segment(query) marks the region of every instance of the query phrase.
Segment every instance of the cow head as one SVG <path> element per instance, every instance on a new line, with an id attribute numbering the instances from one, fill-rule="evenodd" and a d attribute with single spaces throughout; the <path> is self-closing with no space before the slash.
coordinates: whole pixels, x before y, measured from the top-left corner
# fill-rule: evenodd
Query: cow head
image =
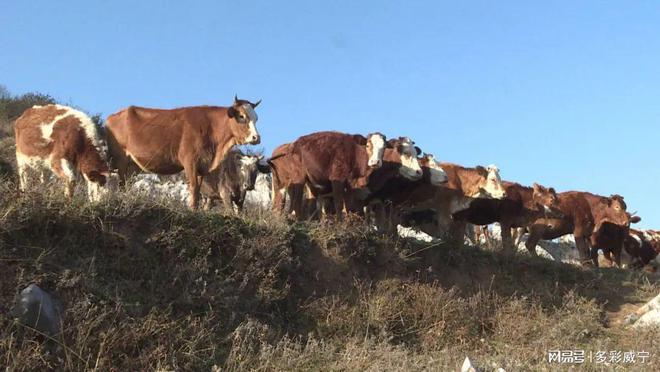
<path id="1" fill-rule="evenodd" d="M 368 157 L 368 166 L 373 169 L 381 168 L 382 164 L 382 161 L 386 145 L 386 139 L 384 135 L 380 133 L 376 132 L 368 135 L 366 145 Z"/>
<path id="2" fill-rule="evenodd" d="M 626 210 L 627 207 L 623 197 L 619 195 L 611 195 L 609 198 L 603 198 L 601 206 L 599 209 L 599 218 L 597 218 L 596 224 L 594 232 L 598 232 L 604 224 L 609 224 L 627 228 L 630 226 L 631 221 L 631 217 Z"/>
<path id="3" fill-rule="evenodd" d="M 235 96 L 234 102 L 232 106 L 228 108 L 227 113 L 230 119 L 229 122 L 229 126 L 233 136 L 237 139 L 237 144 L 260 144 L 260 136 L 256 129 L 256 124 L 258 117 L 254 109 L 260 104 L 261 100 L 257 101 L 256 103 L 252 103 L 246 100 L 239 99 Z"/>
<path id="4" fill-rule="evenodd" d="M 532 198 L 533 202 L 538 209 L 543 211 L 546 216 L 561 213 L 558 209 L 559 201 L 558 197 L 554 188 L 547 188 L 534 182 L 533 187 L 533 193 Z M 558 216 L 551 216 L 554 217 L 560 217 Z"/>
<path id="5" fill-rule="evenodd" d="M 478 188 L 478 192 L 476 196 L 472 196 L 479 198 L 502 199 L 506 197 L 506 193 L 501 180 L 498 167 L 494 165 L 490 165 L 487 167 L 477 166 L 476 169 L 478 173 L 482 178 Z"/>
<path id="6" fill-rule="evenodd" d="M 258 176 L 258 165 L 263 156 L 249 155 L 245 155 L 238 153 L 234 156 L 238 156 L 237 163 L 239 167 L 238 171 L 241 190 L 245 190 L 247 191 L 254 190 L 257 174 Z"/>
<path id="7" fill-rule="evenodd" d="M 424 154 L 424 156 L 418 159 L 418 161 L 423 170 L 425 179 L 427 177 L 429 183 L 435 186 L 439 186 L 444 184 L 448 182 L 448 178 L 445 172 L 435 160 L 433 154 Z"/>
<path id="8" fill-rule="evenodd" d="M 406 137 L 400 137 L 396 139 L 392 139 L 387 142 L 387 148 L 393 150 L 390 152 L 386 151 L 386 157 L 391 158 L 389 160 L 401 164 L 399 168 L 399 174 L 407 179 L 414 181 L 420 180 L 423 176 L 423 172 L 417 159 L 417 149 L 414 145 L 413 141 Z M 387 154 L 391 154 L 388 157 Z"/>

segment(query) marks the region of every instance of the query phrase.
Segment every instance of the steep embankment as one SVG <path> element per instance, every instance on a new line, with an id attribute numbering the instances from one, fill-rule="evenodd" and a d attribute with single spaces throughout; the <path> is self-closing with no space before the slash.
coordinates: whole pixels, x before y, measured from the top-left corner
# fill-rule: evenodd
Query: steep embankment
<path id="1" fill-rule="evenodd" d="M 510 370 L 539 370 L 557 368 L 546 363 L 548 349 L 643 350 L 657 353 L 659 330 L 633 330 L 609 324 L 608 312 L 615 312 L 626 304 L 640 302 L 658 293 L 657 278 L 638 273 L 609 269 L 586 271 L 567 265 L 523 257 L 504 257 L 476 248 L 421 244 L 377 236 L 356 220 L 340 225 L 301 224 L 292 226 L 271 217 L 233 217 L 216 213 L 192 212 L 166 201 L 146 201 L 135 195 L 120 194 L 94 207 L 77 198 L 72 204 L 62 199 L 59 190 L 19 196 L 12 183 L 1 182 L 0 191 L 0 364 L 19 369 L 42 369 L 46 366 L 79 370 L 85 368 L 132 370 L 151 368 L 208 370 L 214 365 L 236 370 L 253 369 L 422 369 L 456 370 L 466 355 L 487 365 L 494 363 Z M 58 347 L 33 342 L 35 333 L 6 318 L 13 296 L 29 283 L 36 283 L 55 294 L 64 305 L 63 332 L 57 339 Z"/>

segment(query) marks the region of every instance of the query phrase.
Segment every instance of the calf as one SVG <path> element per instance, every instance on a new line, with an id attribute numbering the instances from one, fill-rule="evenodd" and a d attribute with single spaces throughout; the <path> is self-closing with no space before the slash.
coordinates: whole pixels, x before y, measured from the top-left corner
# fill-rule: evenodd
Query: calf
<path id="1" fill-rule="evenodd" d="M 41 181 L 44 182 L 44 170 L 50 170 L 65 183 L 65 195 L 70 198 L 73 194 L 76 179 L 79 174 L 83 176 L 87 184 L 88 197 L 90 201 L 98 201 L 109 174 L 109 169 L 106 159 L 107 148 L 99 133 L 97 127 L 87 115 L 70 107 L 58 105 L 48 105 L 46 106 L 35 106 L 25 111 L 16 121 L 14 126 L 16 145 L 16 156 L 21 190 L 25 191 L 28 186 L 29 171 L 34 170 L 41 172 Z"/>
<path id="2" fill-rule="evenodd" d="M 236 149 L 230 152 L 220 165 L 218 169 L 211 172 L 203 178 L 201 189 L 202 194 L 206 197 L 205 209 L 209 209 L 213 207 L 214 200 L 220 200 L 226 209 L 232 210 L 235 204 L 239 212 L 242 210 L 247 191 L 254 190 L 255 181 L 260 170 L 259 162 L 264 156 L 250 155 L 243 154 L 240 150 Z"/>
<path id="3" fill-rule="evenodd" d="M 626 211 L 626 205 L 622 197 L 618 195 L 613 195 L 609 197 L 605 197 L 585 192 L 570 191 L 558 194 L 558 203 L 557 208 L 562 214 L 562 218 L 542 218 L 533 222 L 528 228 L 530 234 L 526 243 L 526 246 L 531 255 L 536 255 L 535 247 L 540 239 L 551 240 L 567 234 L 573 233 L 580 258 L 583 265 L 588 264 L 590 260 L 598 267 L 597 253 L 590 249 L 590 244 L 599 243 L 599 232 L 605 235 L 611 233 L 612 226 L 627 229 L 630 224 L 630 216 Z M 620 259 L 615 252 L 615 261 Z"/>
<path id="4" fill-rule="evenodd" d="M 506 196 L 502 199 L 493 199 L 479 198 L 471 202 L 469 207 L 452 215 L 454 222 L 462 224 L 466 222 L 481 226 L 499 222 L 501 226 L 502 249 L 508 253 L 514 252 L 514 244 L 510 228 L 526 227 L 539 218 L 546 216 L 550 213 L 558 213 L 557 207 L 558 203 L 557 194 L 553 188 L 546 188 L 535 183 L 532 187 L 526 187 L 517 183 L 502 182 Z"/>

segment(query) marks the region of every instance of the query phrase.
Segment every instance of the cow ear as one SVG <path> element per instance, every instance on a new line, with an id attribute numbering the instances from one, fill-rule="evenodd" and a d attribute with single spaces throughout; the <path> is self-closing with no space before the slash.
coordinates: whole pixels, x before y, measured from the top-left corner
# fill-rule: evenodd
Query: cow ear
<path id="1" fill-rule="evenodd" d="M 633 216 L 630 218 L 630 222 L 633 223 L 639 223 L 641 221 L 641 217 L 639 216 Z"/>
<path id="2" fill-rule="evenodd" d="M 420 147 L 416 146 L 415 145 L 416 155 L 416 156 L 420 156 L 422 153 L 422 151 Z"/>
<path id="3" fill-rule="evenodd" d="M 534 182 L 533 185 L 533 189 L 536 191 L 538 191 L 542 189 L 542 188 L 538 183 Z"/>
<path id="4" fill-rule="evenodd" d="M 237 114 L 237 111 L 235 107 L 234 106 L 230 106 L 227 111 L 228 115 L 230 118 L 234 118 Z"/>
<path id="5" fill-rule="evenodd" d="M 359 134 L 354 134 L 353 137 L 354 141 L 360 145 L 365 146 L 367 145 L 367 138 Z"/>

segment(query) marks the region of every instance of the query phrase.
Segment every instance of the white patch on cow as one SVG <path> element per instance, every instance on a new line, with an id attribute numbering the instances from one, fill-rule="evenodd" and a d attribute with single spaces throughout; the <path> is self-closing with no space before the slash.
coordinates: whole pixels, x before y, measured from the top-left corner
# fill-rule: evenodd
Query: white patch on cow
<path id="1" fill-rule="evenodd" d="M 249 166 L 257 163 L 258 159 L 259 161 L 258 157 L 254 156 L 248 156 L 242 156 L 240 157 L 240 161 L 242 166 Z"/>
<path id="2" fill-rule="evenodd" d="M 496 199 L 503 199 L 506 195 L 501 183 L 501 178 L 499 172 L 499 168 L 494 165 L 489 165 L 487 168 L 488 171 L 486 187 L 484 189 L 485 193 L 491 198 Z"/>
<path id="3" fill-rule="evenodd" d="M 35 172 L 39 173 L 41 182 L 43 183 L 45 179 L 45 170 L 50 170 L 49 164 L 43 159 L 39 157 L 30 157 L 18 151 L 17 150 L 16 155 L 17 165 L 19 177 L 19 190 L 24 191 L 27 189 L 29 177 L 31 172 Z"/>
<path id="4" fill-rule="evenodd" d="M 384 136 L 377 134 L 373 134 L 369 136 L 368 140 L 371 143 L 373 152 L 370 157 L 368 161 L 368 166 L 373 167 L 379 167 L 382 165 L 382 161 L 386 144 Z"/>
<path id="5" fill-rule="evenodd" d="M 643 244 L 642 239 L 636 234 L 630 234 L 631 237 L 636 241 L 640 248 Z"/>
<path id="6" fill-rule="evenodd" d="M 62 170 L 64 174 L 69 180 L 73 180 L 75 177 L 75 172 L 73 167 L 69 161 L 65 159 L 61 159 L 60 161 Z"/>
<path id="7" fill-rule="evenodd" d="M 250 104 L 244 104 L 243 107 L 248 116 L 249 121 L 248 124 L 249 132 L 245 140 L 246 144 L 251 142 L 258 137 L 258 133 L 256 129 L 256 123 L 258 119 L 258 116 Z"/>
<path id="8" fill-rule="evenodd" d="M 99 153 L 103 159 L 107 159 L 107 147 L 105 143 L 101 138 L 96 126 L 89 116 L 82 112 L 67 106 L 58 105 L 54 105 L 57 110 L 64 110 L 65 112 L 55 117 L 52 121 L 41 125 L 42 137 L 49 142 L 52 141 L 52 135 L 53 127 L 61 120 L 72 115 L 79 120 L 79 125 L 84 131 L 86 136 Z"/>
<path id="9" fill-rule="evenodd" d="M 428 166 L 430 171 L 430 183 L 435 186 L 441 185 L 447 182 L 448 180 L 447 174 L 445 172 L 440 166 L 439 163 L 434 160 L 433 156 L 427 155 L 428 162 Z"/>
<path id="10" fill-rule="evenodd" d="M 417 151 L 414 146 L 411 140 L 405 137 L 402 142 L 401 166 L 399 172 L 402 176 L 412 181 L 416 181 L 422 178 L 423 174 L 421 167 L 417 159 Z"/>

